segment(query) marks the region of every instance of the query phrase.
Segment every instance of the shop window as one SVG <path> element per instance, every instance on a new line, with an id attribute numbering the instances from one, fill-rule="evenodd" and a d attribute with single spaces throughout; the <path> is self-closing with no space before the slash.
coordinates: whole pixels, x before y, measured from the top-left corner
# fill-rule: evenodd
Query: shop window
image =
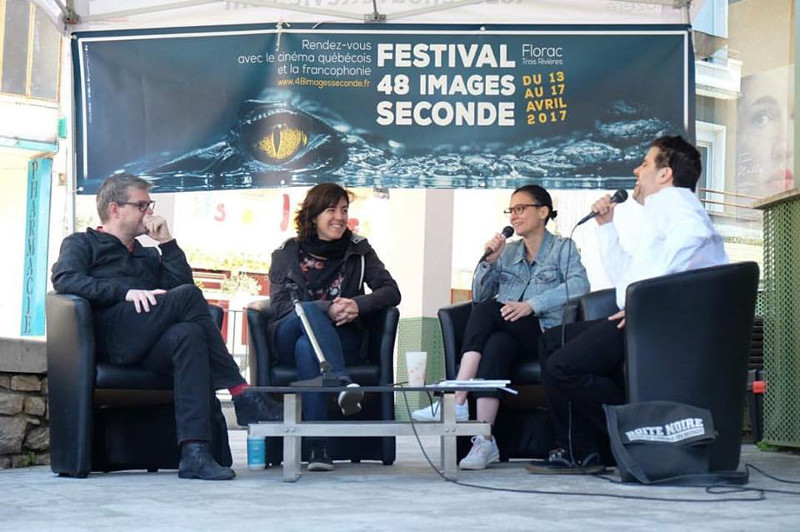
<path id="1" fill-rule="evenodd" d="M 42 10 L 38 8 L 29 0 L 0 0 L 0 93 L 45 100 L 56 101 L 58 97 L 58 86 L 61 35 Z"/>
<path id="2" fill-rule="evenodd" d="M 717 213 L 722 212 L 725 201 L 725 168 L 726 146 L 726 126 L 718 124 L 696 121 L 697 145 L 702 157 L 702 173 L 697 189 L 700 200 L 704 202 L 706 210 L 711 213 Z"/>

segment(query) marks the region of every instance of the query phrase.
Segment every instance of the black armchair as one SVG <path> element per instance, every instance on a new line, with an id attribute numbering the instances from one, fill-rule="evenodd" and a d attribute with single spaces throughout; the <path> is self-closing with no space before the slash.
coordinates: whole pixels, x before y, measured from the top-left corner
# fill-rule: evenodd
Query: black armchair
<path id="1" fill-rule="evenodd" d="M 258 386 L 286 386 L 298 379 L 295 365 L 279 364 L 270 340 L 269 326 L 275 317 L 267 299 L 250 304 L 246 310 L 248 328 L 249 360 L 252 382 Z M 399 310 L 393 306 L 362 317 L 369 335 L 368 358 L 362 364 L 348 366 L 348 370 L 354 382 L 364 385 L 387 385 L 393 383 L 393 356 L 395 339 L 399 318 Z M 350 437 L 344 438 L 331 438 L 328 448 L 333 460 L 349 460 L 353 462 L 364 460 L 378 460 L 388 466 L 394 462 L 396 454 L 394 437 Z M 351 418 L 370 420 L 394 420 L 394 397 L 388 393 L 373 394 L 367 393 L 362 404 L 363 410 Z M 277 465 L 282 461 L 282 446 L 280 437 L 266 438 L 266 462 Z M 343 420 L 341 412 L 333 399 L 330 400 L 328 420 Z M 303 460 L 307 460 L 309 451 L 304 443 L 302 451 Z"/>
<path id="2" fill-rule="evenodd" d="M 541 386 L 541 370 L 537 356 L 519 358 L 512 371 L 510 386 L 520 392 L 518 396 L 506 394 L 501 400 L 501 405 L 493 429 L 493 435 L 497 440 L 502 462 L 512 458 L 539 458 L 547 456 L 552 438 L 552 433 L 546 413 L 544 396 Z M 458 304 L 440 309 L 438 313 L 442 334 L 445 363 L 445 378 L 455 379 L 460 365 L 461 349 L 466 325 L 472 310 L 473 302 Z M 459 437 L 457 443 L 457 452 L 459 460 L 468 453 L 471 446 L 469 437 Z M 468 399 L 471 413 L 477 411 L 474 397 L 470 394 Z"/>
<path id="3" fill-rule="evenodd" d="M 445 307 L 438 311 L 438 316 L 442 330 L 446 378 L 453 379 L 457 376 L 463 336 L 472 308 L 473 302 L 467 302 Z M 609 316 L 618 311 L 615 300 L 614 289 L 607 289 L 587 294 L 580 299 L 578 315 L 578 321 L 587 321 Z M 515 366 L 511 377 L 512 385 L 518 385 L 528 386 L 541 384 L 541 368 L 537 357 L 520 359 Z"/>
<path id="4" fill-rule="evenodd" d="M 626 296 L 626 360 L 628 401 L 672 400 L 711 410 L 718 438 L 711 448 L 710 471 L 735 470 L 739 463 L 748 366 L 759 274 L 758 265 L 752 261 L 690 271 L 633 283 L 628 288 Z"/>
<path id="5" fill-rule="evenodd" d="M 501 399 L 501 406 L 493 428 L 493 435 L 497 439 L 501 460 L 505 461 L 511 458 L 545 458 L 552 446 L 553 433 L 546 412 L 546 402 L 541 384 L 541 369 L 537 356 L 519 358 L 510 377 L 512 387 L 520 392 L 518 396 L 506 395 Z M 456 378 L 465 328 L 472 309 L 472 301 L 443 308 L 437 312 L 442 330 L 446 379 Z M 584 321 L 608 316 L 617 311 L 613 289 L 607 289 L 585 295 L 580 301 L 578 319 Z M 467 454 L 471 445 L 468 437 L 458 438 L 458 458 Z M 470 396 L 470 412 L 476 412 L 474 398 Z"/>
<path id="6" fill-rule="evenodd" d="M 49 293 L 46 300 L 47 334 L 46 339 L 48 370 L 51 470 L 61 476 L 85 477 L 92 471 L 110 471 L 130 469 L 145 469 L 152 472 L 162 469 L 177 469 L 180 457 L 175 421 L 172 377 L 152 372 L 136 365 L 122 366 L 98 361 L 96 357 L 92 310 L 88 301 L 77 296 Z M 225 420 L 218 400 L 212 394 L 212 447 L 215 458 L 221 464 L 230 466 L 232 462 Z M 222 324 L 222 308 L 210 306 L 210 310 L 218 325 Z"/>

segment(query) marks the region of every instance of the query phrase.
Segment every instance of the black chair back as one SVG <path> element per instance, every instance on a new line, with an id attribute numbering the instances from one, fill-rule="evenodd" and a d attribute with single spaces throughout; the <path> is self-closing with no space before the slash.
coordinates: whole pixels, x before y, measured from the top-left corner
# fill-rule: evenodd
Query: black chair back
<path id="1" fill-rule="evenodd" d="M 437 313 L 442 331 L 443 348 L 445 355 L 445 375 L 447 379 L 455 379 L 457 374 L 457 366 L 460 361 L 461 347 L 467 322 L 471 313 L 473 302 L 466 302 L 442 308 Z"/>
<path id="2" fill-rule="evenodd" d="M 588 293 L 581 297 L 579 304 L 579 308 L 578 321 L 590 321 L 608 317 L 619 311 L 616 301 L 616 292 L 614 288 L 609 288 Z"/>
<path id="3" fill-rule="evenodd" d="M 626 297 L 626 353 L 628 402 L 668 400 L 690 404 L 710 410 L 719 436 L 712 449 L 711 464 L 712 471 L 737 469 L 739 462 L 748 361 L 759 274 L 758 266 L 753 261 L 690 271 L 633 283 L 628 287 Z"/>

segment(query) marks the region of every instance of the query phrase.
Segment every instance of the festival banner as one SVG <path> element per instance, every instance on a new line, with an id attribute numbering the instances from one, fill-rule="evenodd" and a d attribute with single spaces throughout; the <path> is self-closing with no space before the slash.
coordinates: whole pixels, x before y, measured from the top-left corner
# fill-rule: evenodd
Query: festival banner
<path id="1" fill-rule="evenodd" d="M 293 25 L 286 27 L 273 25 L 78 33 L 72 46 L 75 64 L 77 184 L 79 193 L 93 194 L 103 179 L 121 170 L 151 179 L 155 192 L 294 186 L 333 181 L 352 187 L 514 188 L 531 182 L 551 188 L 631 188 L 634 179 L 631 172 L 645 153 L 649 142 L 662 134 L 693 134 L 693 61 L 688 26 L 573 26 Z"/>

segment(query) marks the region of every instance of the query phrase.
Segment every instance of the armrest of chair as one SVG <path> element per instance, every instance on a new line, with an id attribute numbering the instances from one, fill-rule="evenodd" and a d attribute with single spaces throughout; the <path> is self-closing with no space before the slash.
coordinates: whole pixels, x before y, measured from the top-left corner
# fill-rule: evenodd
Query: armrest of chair
<path id="1" fill-rule="evenodd" d="M 271 352 L 269 326 L 270 322 L 276 318 L 268 298 L 249 304 L 245 311 L 248 328 L 248 358 L 251 375 L 251 384 L 258 386 L 267 386 L 271 384 L 270 374 L 269 370 L 271 365 Z"/>
<path id="2" fill-rule="evenodd" d="M 456 366 L 460 358 L 460 352 L 465 328 L 472 309 L 472 302 L 467 302 L 441 308 L 438 312 L 438 317 L 440 322 L 442 333 L 445 362 L 445 377 L 448 379 L 454 379 L 457 374 Z"/>
<path id="3" fill-rule="evenodd" d="M 612 315 L 619 311 L 616 301 L 616 292 L 614 288 L 607 289 L 596 291 L 586 294 L 580 298 L 578 316 L 578 321 L 589 321 L 607 317 Z"/>
<path id="4" fill-rule="evenodd" d="M 395 307 L 388 307 L 365 316 L 364 323 L 369 333 L 369 355 L 376 354 L 380 365 L 380 385 L 387 385 L 393 382 L 393 361 L 395 341 L 399 319 L 399 310 Z"/>
<path id="5" fill-rule="evenodd" d="M 76 442 L 91 442 L 92 429 L 90 412 L 92 408 L 93 392 L 96 376 L 96 359 L 92 309 L 88 301 L 78 296 L 49 293 L 46 298 L 47 335 L 46 342 L 48 370 L 49 404 L 52 461 L 54 465 L 68 463 L 90 464 L 90 445 L 76 445 Z M 88 474 L 88 470 L 73 472 L 79 475 Z"/>

